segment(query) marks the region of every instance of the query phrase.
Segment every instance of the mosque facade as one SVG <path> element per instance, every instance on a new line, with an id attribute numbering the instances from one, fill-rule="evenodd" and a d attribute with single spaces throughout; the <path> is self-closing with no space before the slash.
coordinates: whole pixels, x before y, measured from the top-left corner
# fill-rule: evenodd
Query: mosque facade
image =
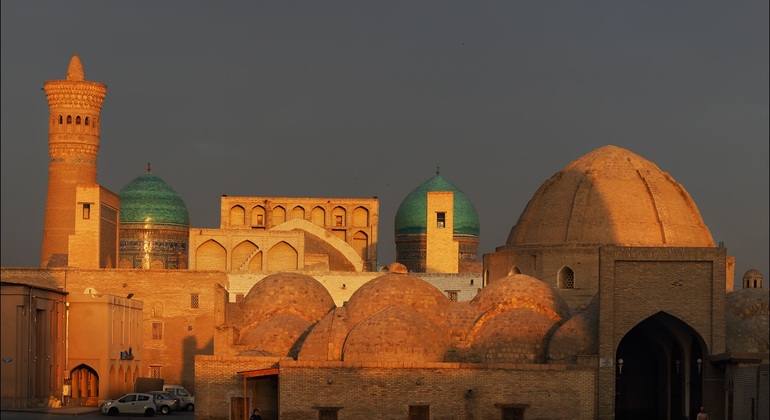
<path id="1" fill-rule="evenodd" d="M 707 407 L 711 419 L 768 418 L 768 295 L 760 272 L 749 270 L 742 279 L 743 290 L 732 290 L 734 259 L 713 240 L 687 190 L 657 166 L 628 150 L 608 145 L 577 159 L 540 186 L 500 247 L 478 260 L 479 219 L 471 200 L 438 173 L 405 197 L 394 219 L 398 261 L 377 269 L 379 204 L 376 198 L 221 197 L 220 229 L 190 227 L 187 207 L 171 187 L 149 170 L 116 194 L 98 185 L 95 180 L 104 85 L 86 81 L 80 58 L 73 56 L 65 80 L 45 82 L 49 105 L 49 186 L 40 268 L 2 268 L 2 409 L 50 405 L 93 405 L 131 390 L 136 377 L 153 376 L 183 385 L 196 394 L 196 418 L 244 419 L 254 406 L 268 419 L 532 419 L 693 418 L 701 406 Z"/>

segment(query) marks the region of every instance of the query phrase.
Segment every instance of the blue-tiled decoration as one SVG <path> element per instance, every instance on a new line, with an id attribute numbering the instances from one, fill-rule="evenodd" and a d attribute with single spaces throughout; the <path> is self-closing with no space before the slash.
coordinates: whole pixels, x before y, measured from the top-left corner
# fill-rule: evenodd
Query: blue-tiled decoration
<path id="1" fill-rule="evenodd" d="M 125 186 L 119 193 L 121 203 L 120 224 L 158 224 L 184 226 L 189 226 L 189 215 L 185 203 L 177 193 L 165 181 L 150 172 L 138 177 Z"/>

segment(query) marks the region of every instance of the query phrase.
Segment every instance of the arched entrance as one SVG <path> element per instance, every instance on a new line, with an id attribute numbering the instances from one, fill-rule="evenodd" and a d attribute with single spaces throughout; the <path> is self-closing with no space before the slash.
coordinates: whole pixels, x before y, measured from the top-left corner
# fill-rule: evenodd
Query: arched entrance
<path id="1" fill-rule="evenodd" d="M 615 418 L 624 420 L 651 419 L 679 420 L 689 418 L 694 419 L 702 400 L 702 369 L 703 355 L 706 349 L 700 336 L 693 328 L 677 318 L 662 312 L 645 319 L 630 330 L 619 343 L 616 354 L 615 411 Z"/>
<path id="2" fill-rule="evenodd" d="M 70 374 L 71 382 L 71 404 L 78 406 L 84 405 L 89 406 L 97 406 L 99 394 L 99 379 L 98 375 L 94 369 L 87 365 L 82 364 L 72 369 Z"/>

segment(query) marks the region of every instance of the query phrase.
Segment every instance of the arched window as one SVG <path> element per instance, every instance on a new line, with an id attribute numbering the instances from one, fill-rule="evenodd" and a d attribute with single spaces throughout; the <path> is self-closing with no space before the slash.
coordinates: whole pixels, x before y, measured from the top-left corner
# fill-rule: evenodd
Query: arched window
<path id="1" fill-rule="evenodd" d="M 574 289 L 574 279 L 575 281 L 574 271 L 570 267 L 566 266 L 559 271 L 558 276 L 558 287 L 562 289 Z"/>
<path id="2" fill-rule="evenodd" d="M 521 274 L 521 270 L 516 266 L 513 266 L 509 271 L 508 275 Z"/>
<path id="3" fill-rule="evenodd" d="M 75 123 L 76 125 L 80 125 L 81 123 L 81 118 L 80 116 L 76 116 Z"/>
<path id="4" fill-rule="evenodd" d="M 59 118 L 59 123 L 60 125 L 63 124 L 63 116 L 60 115 Z"/>
<path id="5" fill-rule="evenodd" d="M 89 121 L 90 121 L 88 116 L 86 117 L 85 118 L 85 125 L 87 126 L 89 125 Z"/>
<path id="6" fill-rule="evenodd" d="M 265 226 L 266 223 L 265 218 L 266 213 L 264 207 L 260 206 L 255 206 L 257 207 L 252 208 L 251 215 L 251 223 L 252 227 L 256 227 Z"/>
<path id="7" fill-rule="evenodd" d="M 72 124 L 72 116 L 68 115 L 67 118 L 67 124 Z"/>

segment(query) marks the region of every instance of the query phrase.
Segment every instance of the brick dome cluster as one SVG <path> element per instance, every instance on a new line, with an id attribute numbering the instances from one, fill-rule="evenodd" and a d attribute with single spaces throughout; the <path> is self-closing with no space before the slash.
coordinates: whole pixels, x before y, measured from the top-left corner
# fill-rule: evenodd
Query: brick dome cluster
<path id="1" fill-rule="evenodd" d="M 550 286 L 527 275 L 513 275 L 499 281 L 484 290 L 471 302 L 453 302 L 431 284 L 398 268 L 401 264 L 394 264 L 389 272 L 366 283 L 352 295 L 346 305 L 337 308 L 325 288 L 311 276 L 295 273 L 282 273 L 269 276 L 256 284 L 240 304 L 240 310 L 231 317 L 231 324 L 238 330 L 236 342 L 245 354 L 265 354 L 291 357 L 306 361 L 399 362 L 457 362 L 529 364 L 546 362 L 549 342 L 555 329 L 569 319 L 568 306 Z"/>

